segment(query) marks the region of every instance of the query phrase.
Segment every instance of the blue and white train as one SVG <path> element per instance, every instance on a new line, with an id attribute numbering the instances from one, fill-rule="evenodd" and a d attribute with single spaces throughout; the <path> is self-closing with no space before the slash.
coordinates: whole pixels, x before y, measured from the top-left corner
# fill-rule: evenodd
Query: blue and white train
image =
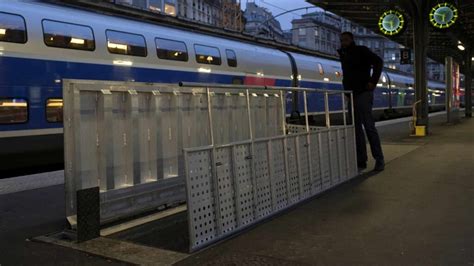
<path id="1" fill-rule="evenodd" d="M 261 44 L 220 37 L 173 27 L 117 17 L 30 0 L 0 0 L 0 170 L 29 166 L 48 165 L 62 162 L 62 79 L 106 80 L 173 83 L 183 82 L 291 86 L 298 82 L 300 87 L 340 90 L 342 78 L 340 63 L 336 60 L 282 50 Z M 381 78 L 375 95 L 374 106 L 376 110 L 399 109 L 410 108 L 414 100 L 413 77 L 385 70 Z M 444 107 L 444 83 L 428 82 L 431 107 Z M 322 101 L 315 99 L 309 102 L 309 112 L 316 113 L 322 110 Z"/>

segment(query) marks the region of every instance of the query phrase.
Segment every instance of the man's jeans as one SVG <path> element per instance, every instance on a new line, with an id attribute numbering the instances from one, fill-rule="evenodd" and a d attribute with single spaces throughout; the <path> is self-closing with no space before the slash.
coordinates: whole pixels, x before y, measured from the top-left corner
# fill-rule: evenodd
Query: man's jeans
<path id="1" fill-rule="evenodd" d="M 375 126 L 375 121 L 372 115 L 373 99 L 373 92 L 369 91 L 366 91 L 358 94 L 354 94 L 354 105 L 355 127 L 356 140 L 357 154 L 357 160 L 358 164 L 365 164 L 367 161 L 367 154 L 366 141 L 363 128 L 364 128 L 371 147 L 371 152 L 374 159 L 379 162 L 384 162 L 384 156 L 382 151 L 380 139 L 377 130 Z"/>

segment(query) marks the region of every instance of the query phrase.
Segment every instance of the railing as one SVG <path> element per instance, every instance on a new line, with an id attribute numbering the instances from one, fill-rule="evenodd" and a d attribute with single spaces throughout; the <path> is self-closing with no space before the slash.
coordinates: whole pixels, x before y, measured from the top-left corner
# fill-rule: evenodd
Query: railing
<path id="1" fill-rule="evenodd" d="M 347 122 L 347 108 L 344 98 L 349 92 L 292 88 L 189 84 L 176 85 L 126 82 L 63 80 L 66 195 L 67 200 L 66 213 L 71 224 L 75 225 L 79 215 L 78 206 L 88 206 L 83 202 L 78 202 L 77 197 L 92 188 L 96 188 L 99 197 L 100 220 L 102 224 L 166 206 L 187 202 L 190 216 L 191 250 L 197 249 L 273 214 L 349 179 L 356 175 L 354 129 Z M 292 93 L 299 93 L 304 100 L 298 111 L 304 115 L 304 125 L 288 125 L 286 121 L 286 102 Z M 310 94 L 314 98 L 324 97 L 325 106 L 325 125 L 319 127 L 310 125 L 307 100 Z M 332 124 L 328 97 L 342 97 L 343 122 L 336 126 Z M 200 226 L 214 228 L 213 232 L 202 230 Z"/>
<path id="2" fill-rule="evenodd" d="M 350 96 L 348 101 L 352 102 L 352 94 L 348 92 L 321 90 L 271 87 L 251 88 L 243 86 L 237 88 L 242 90 L 241 94 L 245 94 L 247 114 L 245 121 L 241 126 L 248 131 L 249 140 L 229 142 L 224 144 L 215 141 L 214 123 L 226 118 L 228 114 L 208 109 L 208 120 L 211 133 L 211 145 L 185 149 L 186 182 L 190 245 L 190 250 L 194 251 L 232 234 L 328 189 L 357 176 L 354 127 L 348 124 L 345 94 Z M 304 100 L 304 117 L 305 125 L 287 125 L 285 121 L 285 112 L 279 112 L 281 130 L 272 136 L 255 136 L 255 126 L 259 121 L 253 113 L 252 97 L 259 94 L 279 96 L 281 110 L 285 110 L 285 101 L 287 93 L 301 93 Z M 325 126 L 321 127 L 309 126 L 307 94 L 321 94 L 325 103 Z M 331 95 L 340 95 L 342 100 L 343 125 L 332 126 L 328 99 Z M 218 89 L 210 85 L 203 87 L 207 89 L 208 101 L 213 105 L 212 91 Z M 187 87 L 198 87 L 200 84 L 183 84 Z M 218 86 L 225 90 L 236 87 Z"/>

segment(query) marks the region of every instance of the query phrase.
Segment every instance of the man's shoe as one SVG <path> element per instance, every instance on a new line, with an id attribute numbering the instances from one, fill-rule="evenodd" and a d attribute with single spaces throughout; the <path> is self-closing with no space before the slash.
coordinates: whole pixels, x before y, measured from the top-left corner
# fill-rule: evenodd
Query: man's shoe
<path id="1" fill-rule="evenodd" d="M 384 171 L 385 165 L 386 164 L 382 161 L 377 161 L 373 170 L 373 171 L 378 172 Z"/>
<path id="2" fill-rule="evenodd" d="M 358 171 L 361 172 L 367 168 L 367 163 L 359 163 L 357 164 L 358 168 Z"/>

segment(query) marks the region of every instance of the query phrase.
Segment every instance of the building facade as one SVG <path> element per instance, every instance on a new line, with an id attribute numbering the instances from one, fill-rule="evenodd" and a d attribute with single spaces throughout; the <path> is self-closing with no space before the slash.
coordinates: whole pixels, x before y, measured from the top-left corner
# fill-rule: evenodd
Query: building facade
<path id="1" fill-rule="evenodd" d="M 132 6 L 133 7 L 155 12 L 163 13 L 168 15 L 175 16 L 177 15 L 177 0 L 111 0 L 117 4 Z"/>
<path id="2" fill-rule="evenodd" d="M 245 26 L 244 32 L 251 35 L 258 37 L 262 37 L 266 38 L 273 39 L 280 42 L 290 42 L 285 39 L 285 35 L 278 20 L 274 19 L 272 13 L 265 8 L 259 6 L 254 3 L 256 2 L 248 2 L 246 6 L 246 10 L 244 12 L 244 17 L 246 21 Z"/>
<path id="3" fill-rule="evenodd" d="M 337 55 L 337 50 L 339 46 L 339 35 L 341 31 L 341 18 L 331 13 L 323 12 L 316 12 L 303 15 L 301 19 L 296 19 L 292 21 L 292 44 L 305 48 L 318 51 L 330 55 Z"/>

